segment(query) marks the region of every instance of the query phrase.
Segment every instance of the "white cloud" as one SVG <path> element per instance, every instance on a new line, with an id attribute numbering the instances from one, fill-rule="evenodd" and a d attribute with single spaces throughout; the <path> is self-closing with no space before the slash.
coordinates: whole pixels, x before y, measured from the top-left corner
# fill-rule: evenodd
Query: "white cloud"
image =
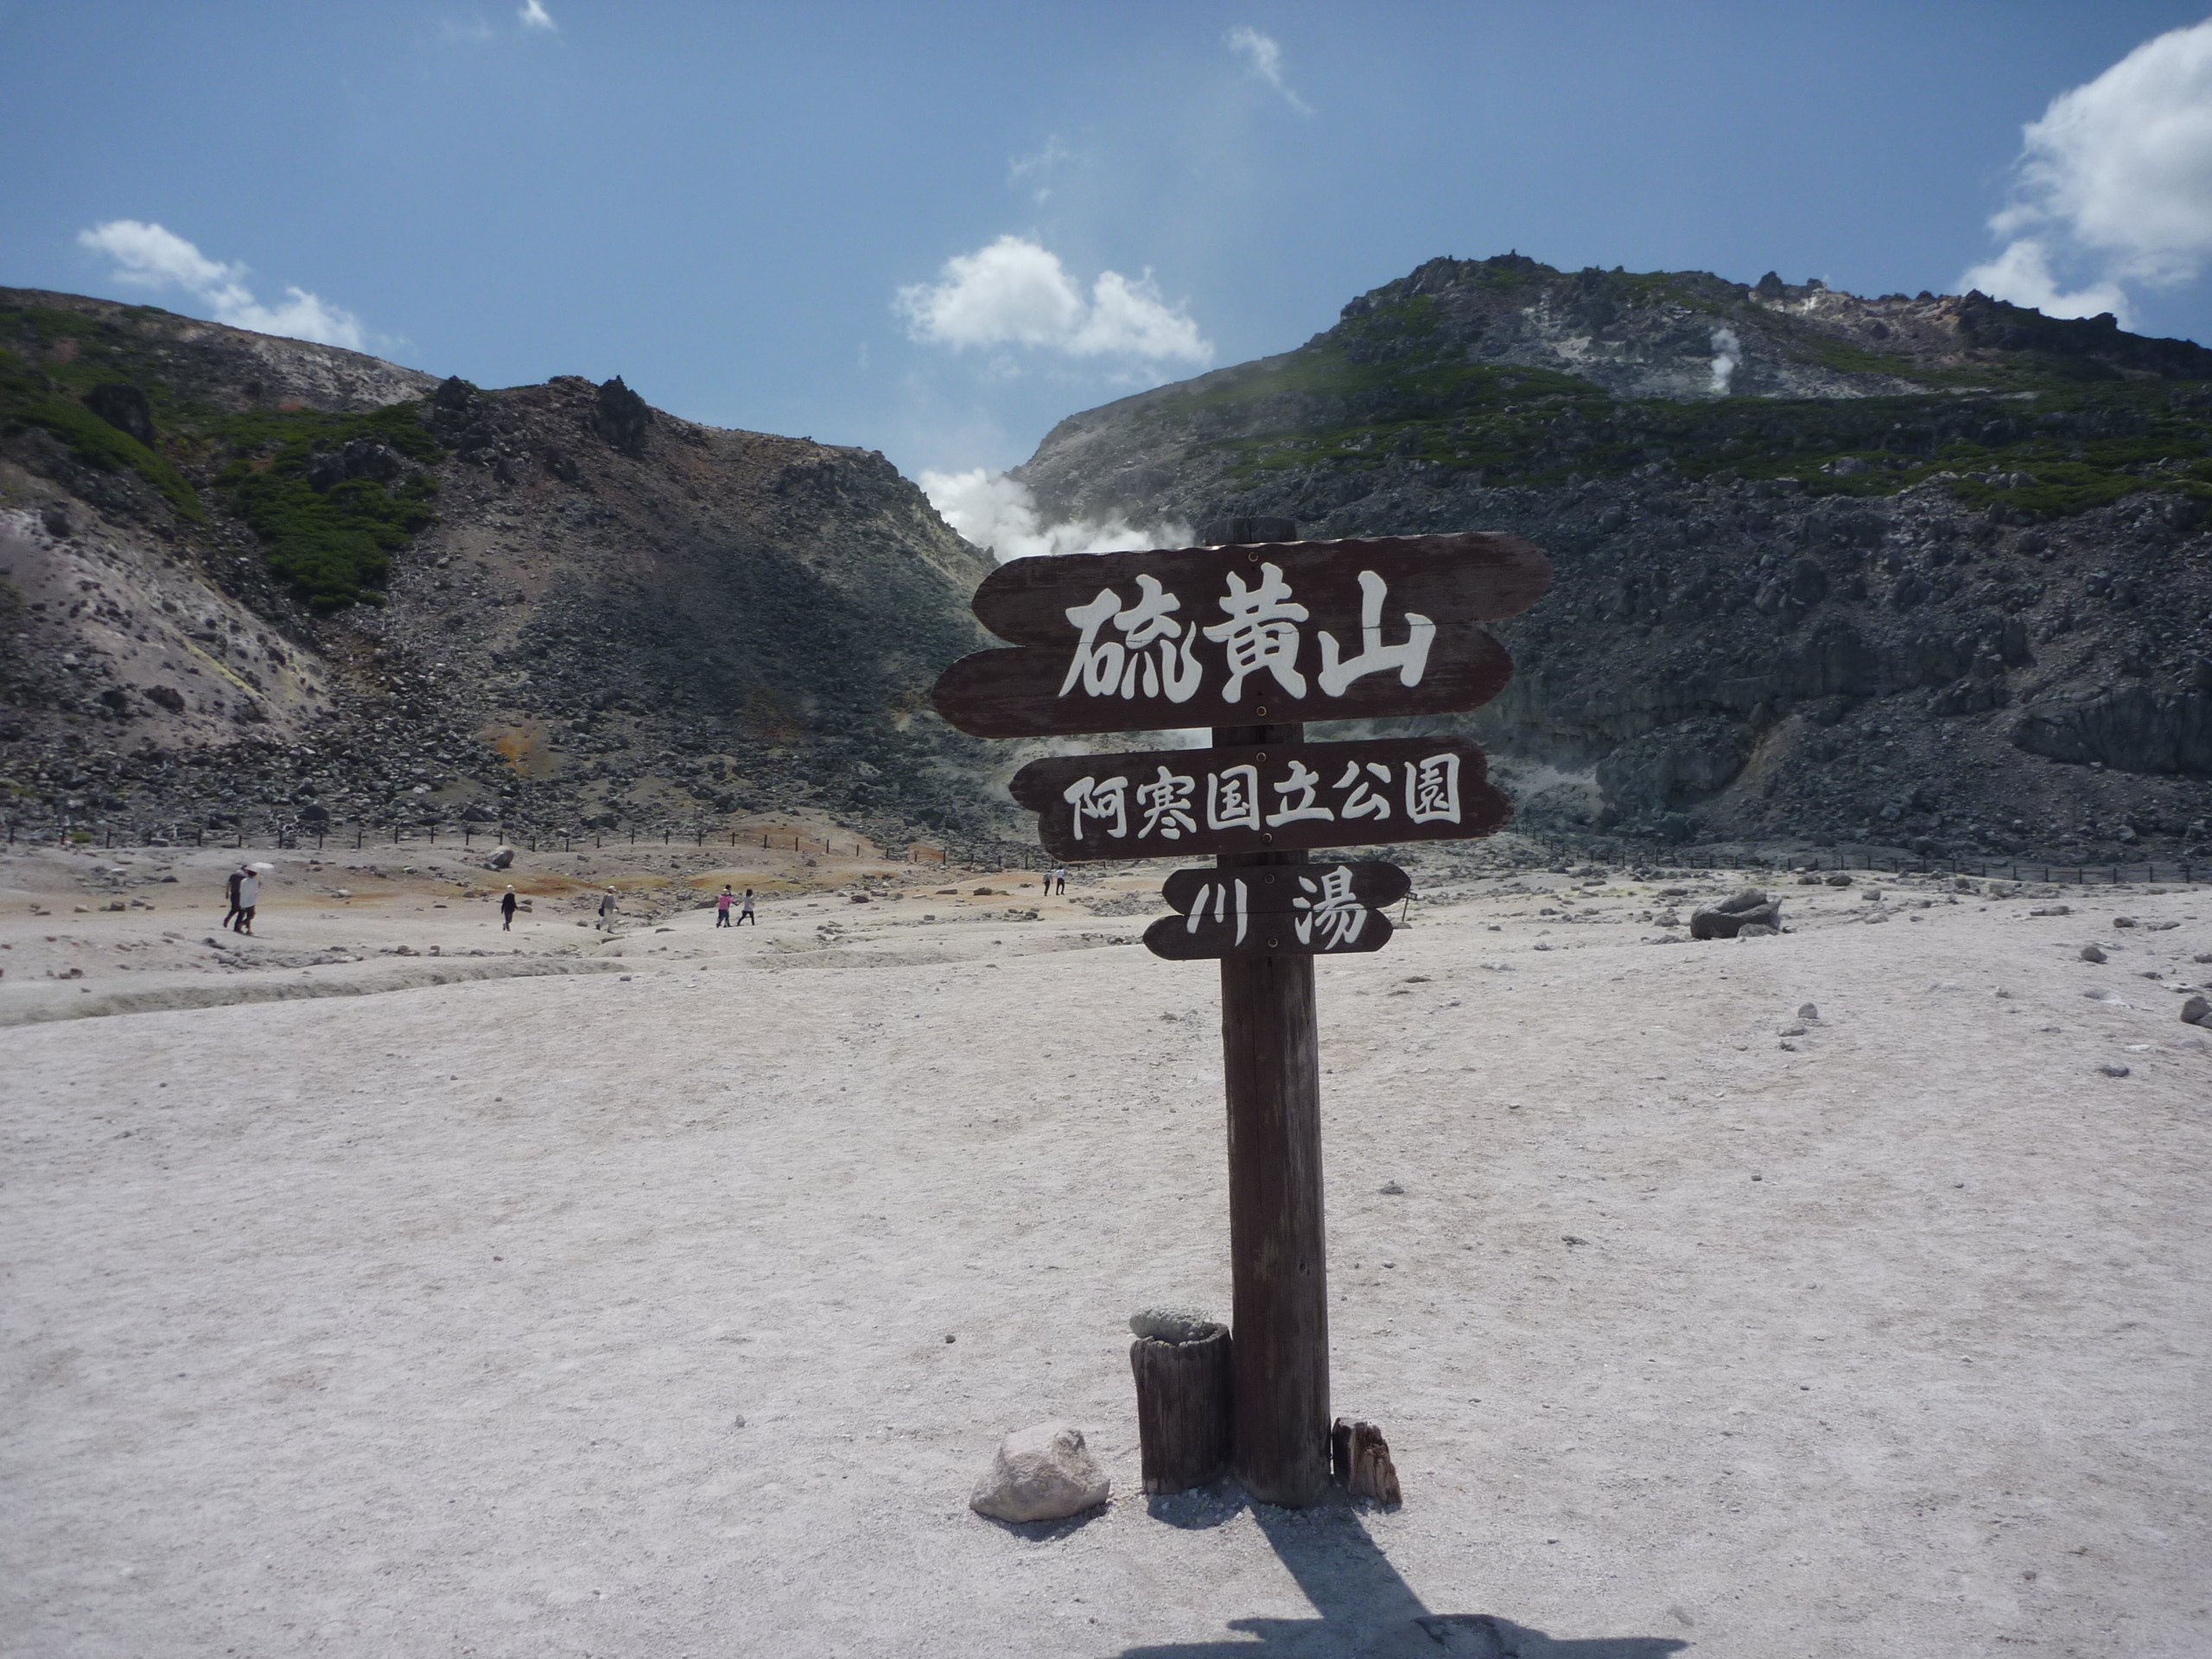
<path id="1" fill-rule="evenodd" d="M 994 553 L 1002 562 L 1033 555 L 1138 550 L 1187 545 L 1192 534 L 1189 524 L 1169 521 L 1140 528 L 1118 517 L 1104 521 L 1080 520 L 1044 524 L 1027 486 L 1007 474 L 978 468 L 957 473 L 921 472 L 919 481 L 925 494 L 948 524 L 969 541 Z"/>
<path id="2" fill-rule="evenodd" d="M 1239 25 L 1227 33 L 1224 41 L 1231 52 L 1245 60 L 1251 73 L 1277 92 L 1297 113 L 1312 115 L 1312 109 L 1288 84 L 1284 74 L 1282 49 L 1277 40 L 1248 25 Z"/>
<path id="3" fill-rule="evenodd" d="M 1994 259 L 1970 268 L 1960 279 L 1961 285 L 2021 306 L 2031 307 L 2055 318 L 2081 318 L 2110 311 L 2123 326 L 2132 326 L 2133 319 L 2126 291 L 2116 280 L 2104 279 L 2069 293 L 2063 289 L 2050 268 L 2050 254 L 2042 241 L 2022 238 L 2009 244 Z"/>
<path id="4" fill-rule="evenodd" d="M 525 3 L 518 8 L 517 15 L 524 27 L 557 33 L 557 24 L 546 11 L 541 0 L 525 0 Z"/>
<path id="5" fill-rule="evenodd" d="M 322 342 L 356 350 L 365 349 L 365 332 L 358 317 L 295 285 L 286 287 L 286 299 L 272 306 L 260 302 L 245 284 L 247 267 L 210 260 L 193 244 L 157 224 L 119 219 L 79 232 L 79 245 L 114 259 L 117 279 L 151 289 L 178 288 L 201 302 L 219 321 L 254 331 Z"/>
<path id="6" fill-rule="evenodd" d="M 1088 299 L 1056 255 L 1035 242 L 1005 234 L 982 249 L 947 260 L 938 283 L 901 288 L 893 303 L 913 340 L 963 349 L 1017 346 L 1052 349 L 1079 357 L 1115 356 L 1208 364 L 1214 350 L 1184 309 L 1166 304 L 1147 273 L 1135 280 L 1109 270 L 1096 279 Z"/>
<path id="7" fill-rule="evenodd" d="M 2194 278 L 2212 254 L 2212 19 L 2152 38 L 2099 76 L 2055 98 L 2040 118 L 2024 127 L 2012 199 L 1990 224 L 2009 244 L 1994 259 L 1967 272 L 1962 280 L 1995 296 L 2065 316 L 2110 310 L 2126 321 L 2126 283 L 2169 287 Z M 2054 270 L 2087 272 L 2085 285 L 2067 294 Z"/>

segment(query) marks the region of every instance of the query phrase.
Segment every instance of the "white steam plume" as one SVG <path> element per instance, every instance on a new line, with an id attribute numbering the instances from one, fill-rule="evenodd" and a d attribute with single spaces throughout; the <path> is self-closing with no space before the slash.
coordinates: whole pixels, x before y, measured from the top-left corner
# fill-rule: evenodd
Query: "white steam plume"
<path id="1" fill-rule="evenodd" d="M 969 541 L 992 552 L 1001 563 L 1033 555 L 1136 550 L 1188 545 L 1192 536 L 1190 525 L 1171 520 L 1141 528 L 1118 517 L 1102 521 L 1080 520 L 1044 524 L 1028 487 L 1007 474 L 979 468 L 957 473 L 922 472 L 919 480 L 925 494 L 946 523 Z"/>
<path id="2" fill-rule="evenodd" d="M 1711 361 L 1711 391 L 1717 396 L 1728 395 L 1732 377 L 1740 365 L 1743 355 L 1740 340 L 1732 328 L 1723 326 L 1713 331 L 1711 344 L 1714 354 Z"/>

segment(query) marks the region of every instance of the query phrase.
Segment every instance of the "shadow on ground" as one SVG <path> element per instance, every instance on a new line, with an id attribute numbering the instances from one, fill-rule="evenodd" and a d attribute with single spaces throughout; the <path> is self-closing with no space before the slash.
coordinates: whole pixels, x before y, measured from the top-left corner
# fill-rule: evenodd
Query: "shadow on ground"
<path id="1" fill-rule="evenodd" d="M 1663 1659 L 1688 1645 L 1676 1637 L 1629 1636 L 1567 1639 L 1553 1637 L 1495 1615 L 1432 1613 L 1382 1554 L 1350 1503 L 1342 1501 L 1299 1511 L 1249 1503 L 1231 1483 L 1149 1502 L 1154 1518 L 1189 1530 L 1221 1525 L 1247 1507 L 1320 1617 L 1308 1619 L 1243 1618 L 1226 1622 L 1231 1634 L 1219 1640 L 1125 1649 L 1121 1659 Z"/>

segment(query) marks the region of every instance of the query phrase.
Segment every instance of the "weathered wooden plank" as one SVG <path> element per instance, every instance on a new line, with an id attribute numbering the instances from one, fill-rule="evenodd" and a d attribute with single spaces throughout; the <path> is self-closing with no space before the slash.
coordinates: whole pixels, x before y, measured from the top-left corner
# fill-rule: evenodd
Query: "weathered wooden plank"
<path id="1" fill-rule="evenodd" d="M 1499 532 L 1459 533 L 1033 556 L 1008 561 L 986 576 L 971 603 L 978 621 L 1004 640 L 1029 646 L 1072 645 L 1081 632 L 1065 611 L 1091 602 L 1103 590 L 1113 590 L 1128 604 L 1140 599 L 1139 579 L 1148 576 L 1182 604 L 1168 616 L 1213 625 L 1225 620 L 1218 601 L 1230 594 L 1232 574 L 1248 588 L 1260 582 L 1265 565 L 1277 567 L 1294 601 L 1307 608 L 1306 627 L 1357 633 L 1365 598 L 1359 575 L 1371 571 L 1386 584 L 1388 617 L 1409 609 L 1443 625 L 1502 620 L 1522 613 L 1545 594 L 1552 579 L 1550 563 L 1535 546 L 1518 536 Z"/>
<path id="2" fill-rule="evenodd" d="M 1252 957 L 1279 955 L 1332 956 L 1373 953 L 1387 945 L 1395 930 L 1387 915 L 1378 910 L 1359 906 L 1355 925 L 1297 931 L 1288 916 L 1255 918 L 1240 932 L 1232 916 L 1229 925 L 1202 925 L 1195 928 L 1183 917 L 1161 918 L 1148 925 L 1142 940 L 1150 953 L 1166 960 L 1188 961 Z"/>
<path id="3" fill-rule="evenodd" d="M 1332 864 L 1306 863 L 1283 869 L 1263 868 L 1251 874 L 1247 909 L 1253 915 L 1295 912 L 1309 908 L 1313 889 L 1301 885 L 1310 879 L 1321 880 L 1343 871 L 1352 895 L 1370 907 L 1385 908 L 1405 898 L 1411 889 L 1411 878 L 1404 869 L 1383 861 L 1370 860 Z M 1210 891 L 1223 879 L 1218 868 L 1198 868 L 1172 872 L 1163 882 L 1163 900 L 1177 913 L 1187 916 L 1203 895 L 1211 900 Z"/>
<path id="4" fill-rule="evenodd" d="M 987 576 L 974 601 L 979 620 L 1014 646 L 973 654 L 944 671 L 931 694 L 940 715 L 957 728 L 981 736 L 1017 736 L 1465 712 L 1491 700 L 1510 678 L 1511 658 L 1479 624 L 1518 613 L 1547 590 L 1552 573 L 1541 552 L 1517 537 L 1484 532 L 1033 557 L 1012 561 Z"/>
<path id="5" fill-rule="evenodd" d="M 1384 862 L 1317 864 L 1173 872 L 1167 880 L 1163 897 L 1179 914 L 1154 921 L 1143 937 L 1151 953 L 1170 960 L 1197 960 L 1279 954 L 1337 955 L 1373 952 L 1387 944 L 1394 930 L 1382 907 L 1395 902 L 1409 891 L 1409 879 L 1402 870 Z"/>
<path id="6" fill-rule="evenodd" d="M 1474 837 L 1491 834 L 1510 819 L 1511 805 L 1485 780 L 1486 761 L 1478 746 L 1461 737 L 1438 737 L 1314 744 L 1256 744 L 1137 753 L 1049 758 L 1028 763 L 1011 780 L 1014 800 L 1039 815 L 1039 836 L 1049 854 L 1064 861 L 1187 856 L 1193 854 L 1252 854 Z"/>

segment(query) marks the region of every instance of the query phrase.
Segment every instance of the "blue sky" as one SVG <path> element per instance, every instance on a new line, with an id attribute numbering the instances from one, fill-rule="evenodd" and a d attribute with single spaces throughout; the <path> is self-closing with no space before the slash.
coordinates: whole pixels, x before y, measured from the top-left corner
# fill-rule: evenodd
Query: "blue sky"
<path id="1" fill-rule="evenodd" d="M 2142 330 L 2212 340 L 2210 29 L 2100 82 L 2147 41 L 2206 21 L 2197 3 L 1763 3 L 812 5 L 540 0 L 161 5 L 2 0 L 0 282 L 113 296 L 351 340 L 406 363 L 493 385 L 620 373 L 652 403 L 695 419 L 881 448 L 908 473 L 1013 465 L 1063 416 L 1142 386 L 1292 346 L 1332 322 L 1344 302 L 1433 256 L 1522 251 L 1564 267 L 1703 268 L 1747 282 L 1770 269 L 1865 292 L 1956 289 L 1971 268 L 2056 307 L 2117 303 Z"/>

